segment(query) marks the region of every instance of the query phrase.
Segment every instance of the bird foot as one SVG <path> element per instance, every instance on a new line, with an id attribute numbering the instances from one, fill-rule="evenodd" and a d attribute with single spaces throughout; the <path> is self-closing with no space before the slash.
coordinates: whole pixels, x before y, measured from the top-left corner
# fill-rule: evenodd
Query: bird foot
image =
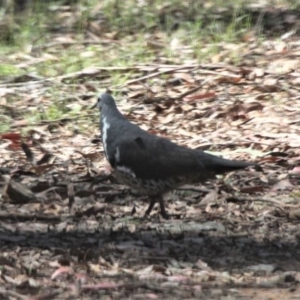
<path id="1" fill-rule="evenodd" d="M 161 216 L 165 219 L 169 219 L 169 216 L 166 211 L 164 205 L 163 198 L 160 194 L 159 196 L 150 198 L 150 202 L 149 206 L 146 211 L 145 214 L 146 215 L 150 215 L 151 212 L 156 202 L 159 202 L 160 206 L 160 212 Z"/>

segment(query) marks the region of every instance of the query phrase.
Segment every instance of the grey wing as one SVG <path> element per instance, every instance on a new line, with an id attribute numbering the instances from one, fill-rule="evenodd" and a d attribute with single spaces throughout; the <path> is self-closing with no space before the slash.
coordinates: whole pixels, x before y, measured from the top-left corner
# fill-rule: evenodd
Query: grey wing
<path id="1" fill-rule="evenodd" d="M 144 137 L 136 136 L 129 139 L 125 137 L 117 143 L 115 153 L 115 162 L 116 166 L 122 166 L 130 169 L 138 178 L 145 179 L 150 179 L 157 178 L 161 179 L 178 176 L 191 175 L 207 171 L 201 162 L 197 158 L 196 151 L 182 147 L 163 138 L 154 136 L 146 136 Z"/>

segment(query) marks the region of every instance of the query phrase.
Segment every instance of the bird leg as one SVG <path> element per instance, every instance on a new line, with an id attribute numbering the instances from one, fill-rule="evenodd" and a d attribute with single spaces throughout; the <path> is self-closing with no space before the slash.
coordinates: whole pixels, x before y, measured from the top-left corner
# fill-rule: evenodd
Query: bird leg
<path id="1" fill-rule="evenodd" d="M 150 198 L 150 203 L 147 209 L 145 214 L 148 215 L 150 214 L 156 202 L 159 202 L 160 206 L 160 212 L 163 218 L 168 219 L 168 215 L 165 209 L 164 203 L 162 195 L 157 195 L 159 196 L 151 197 Z"/>
<path id="2" fill-rule="evenodd" d="M 155 198 L 150 198 L 150 203 L 145 213 L 145 215 L 149 215 L 151 212 L 154 206 L 157 201 L 157 199 Z"/>

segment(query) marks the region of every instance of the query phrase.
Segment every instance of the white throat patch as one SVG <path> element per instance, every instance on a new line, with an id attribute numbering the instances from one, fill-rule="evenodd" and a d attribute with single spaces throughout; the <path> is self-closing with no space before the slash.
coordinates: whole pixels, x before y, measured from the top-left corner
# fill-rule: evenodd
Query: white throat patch
<path id="1" fill-rule="evenodd" d="M 106 156 L 107 157 L 108 157 L 107 150 L 107 131 L 110 127 L 110 124 L 106 121 L 106 117 L 104 117 L 102 121 L 103 138 L 102 136 L 103 145 Z"/>

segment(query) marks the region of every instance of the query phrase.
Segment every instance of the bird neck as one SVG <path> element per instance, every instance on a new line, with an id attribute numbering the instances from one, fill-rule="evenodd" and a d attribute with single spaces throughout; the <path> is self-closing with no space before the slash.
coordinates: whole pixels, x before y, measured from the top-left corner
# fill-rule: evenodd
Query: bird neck
<path id="1" fill-rule="evenodd" d="M 126 119 L 121 113 L 116 106 L 108 106 L 110 107 L 105 106 L 102 108 L 101 115 L 101 116 L 105 117 L 109 119 L 110 118 L 125 119 L 126 121 Z"/>

